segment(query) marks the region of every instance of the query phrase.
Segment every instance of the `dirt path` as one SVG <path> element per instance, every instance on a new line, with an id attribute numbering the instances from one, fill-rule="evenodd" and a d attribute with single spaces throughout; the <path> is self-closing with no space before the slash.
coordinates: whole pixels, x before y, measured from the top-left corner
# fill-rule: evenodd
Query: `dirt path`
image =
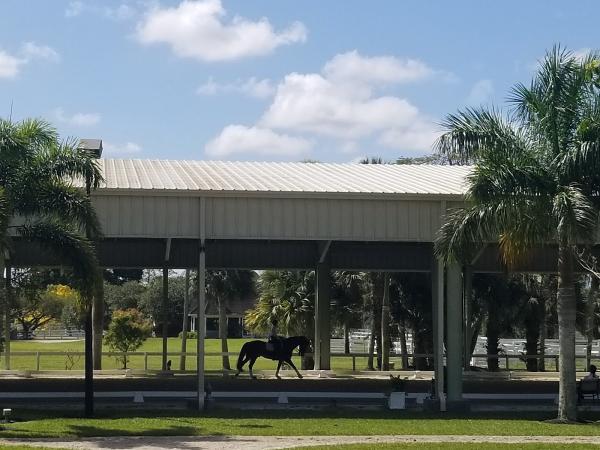
<path id="1" fill-rule="evenodd" d="M 176 449 L 187 450 L 192 449 L 215 450 L 236 450 L 242 448 L 246 450 L 282 449 L 315 445 L 351 444 L 356 443 L 376 444 L 383 443 L 429 443 L 450 442 L 473 443 L 502 443 L 506 444 L 539 443 L 570 444 L 580 443 L 600 445 L 600 436 L 480 436 L 458 435 L 400 435 L 396 436 L 288 436 L 284 437 L 270 436 L 217 436 L 195 437 L 123 437 L 93 438 L 77 440 L 40 440 L 12 439 L 0 440 L 0 444 L 19 444 L 81 450 L 150 450 Z"/>

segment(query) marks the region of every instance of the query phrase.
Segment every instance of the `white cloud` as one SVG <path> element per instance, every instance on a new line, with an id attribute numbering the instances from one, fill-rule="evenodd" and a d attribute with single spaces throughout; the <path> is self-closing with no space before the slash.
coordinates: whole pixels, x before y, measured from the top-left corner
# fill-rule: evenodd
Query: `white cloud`
<path id="1" fill-rule="evenodd" d="M 216 83 L 212 77 L 196 89 L 196 94 L 208 96 L 215 95 L 222 93 L 240 93 L 251 97 L 260 98 L 267 98 L 272 96 L 275 92 L 275 87 L 270 79 L 262 79 L 260 80 L 253 77 L 246 80 L 238 80 L 233 83 Z"/>
<path id="2" fill-rule="evenodd" d="M 291 73 L 278 86 L 275 98 L 259 122 L 261 126 L 294 132 L 309 133 L 340 139 L 342 152 L 360 148 L 356 142 L 349 146 L 347 141 L 354 141 L 374 136 L 381 145 L 392 148 L 416 151 L 428 151 L 439 133 L 433 122 L 408 100 L 397 96 L 378 96 L 373 93 L 379 83 L 404 83 L 432 76 L 435 72 L 422 63 L 403 63 L 400 59 L 388 56 L 378 57 L 363 57 L 355 51 L 336 56 L 326 63 L 321 74 L 315 73 L 305 74 Z"/>
<path id="3" fill-rule="evenodd" d="M 103 142 L 103 156 L 116 157 L 129 157 L 133 156 L 142 152 L 142 148 L 139 144 L 132 142 L 127 142 L 123 144 L 116 144 L 108 142 Z"/>
<path id="4" fill-rule="evenodd" d="M 28 61 L 35 59 L 40 59 L 45 60 L 56 63 L 60 61 L 60 56 L 57 51 L 50 47 L 45 45 L 39 45 L 34 42 L 27 42 L 22 45 L 21 52 L 25 60 Z"/>
<path id="5" fill-rule="evenodd" d="M 402 84 L 430 77 L 445 77 L 446 73 L 430 69 L 423 63 L 418 63 L 389 56 L 365 57 L 354 51 L 336 56 L 326 63 L 320 73 L 292 73 L 287 75 L 278 84 L 272 101 L 254 127 L 226 127 L 218 138 L 206 147 L 214 152 L 222 141 L 232 142 L 231 135 L 240 140 L 254 130 L 260 130 L 263 135 L 268 131 L 274 136 L 282 136 L 275 133 L 289 133 L 289 137 L 312 143 L 319 140 L 329 146 L 334 145 L 338 153 L 349 155 L 359 153 L 364 146 L 373 144 L 407 153 L 430 151 L 439 131 L 433 120 L 423 113 L 408 100 L 399 96 L 377 94 L 383 85 Z M 218 93 L 220 86 L 212 80 L 202 87 L 205 95 Z M 257 147 L 249 145 L 244 151 L 258 153 Z M 237 148 L 234 144 L 225 148 Z"/>
<path id="6" fill-rule="evenodd" d="M 361 55 L 355 50 L 349 52 L 337 55 L 328 62 L 323 69 L 323 74 L 330 80 L 338 82 L 348 82 L 355 83 L 359 82 L 370 83 L 407 83 L 417 81 L 434 75 L 434 70 L 421 61 L 413 59 L 402 59 L 392 56 L 386 56 L 366 57 Z"/>
<path id="7" fill-rule="evenodd" d="M 33 42 L 25 42 L 21 47 L 17 56 L 0 49 L 0 78 L 14 78 L 19 74 L 22 67 L 36 60 L 44 60 L 55 63 L 60 61 L 60 56 L 55 50 L 48 46 L 44 45 L 39 45 Z"/>
<path id="8" fill-rule="evenodd" d="M 79 1 L 70 1 L 65 10 L 65 17 L 70 18 L 78 16 L 82 13 L 84 9 L 84 5 L 83 2 Z"/>
<path id="9" fill-rule="evenodd" d="M 191 58 L 203 61 L 223 61 L 268 54 L 280 46 L 306 41 L 307 32 L 305 26 L 301 22 L 296 22 L 279 32 L 275 31 L 267 17 L 254 21 L 235 15 L 231 20 L 226 20 L 226 11 L 219 0 L 185 0 L 175 7 L 154 7 L 149 10 L 143 20 L 138 24 L 136 32 L 137 39 L 144 44 L 152 44 L 161 43 L 169 45 L 177 56 Z"/>
<path id="10" fill-rule="evenodd" d="M 311 142 L 305 139 L 277 133 L 268 129 L 257 127 L 249 127 L 241 125 L 229 125 L 223 129 L 221 133 L 215 138 L 206 144 L 205 150 L 208 155 L 215 157 L 227 157 L 234 154 L 252 154 L 265 156 L 288 157 L 297 157 L 305 154 L 310 151 L 312 146 Z"/>
<path id="11" fill-rule="evenodd" d="M 494 87 L 492 81 L 488 79 L 483 79 L 476 82 L 472 88 L 467 98 L 467 103 L 477 105 L 488 102 L 489 101 L 494 92 Z"/>
<path id="12" fill-rule="evenodd" d="M 432 145 L 440 134 L 439 128 L 431 119 L 424 117 L 419 117 L 419 119 L 404 125 L 400 124 L 387 130 L 381 134 L 378 140 L 380 144 L 388 148 L 399 150 L 431 150 Z"/>
<path id="13" fill-rule="evenodd" d="M 118 21 L 131 19 L 137 14 L 137 10 L 133 7 L 129 5 L 125 4 L 121 4 L 115 8 L 108 7 L 104 8 L 104 14 L 107 18 Z"/>
<path id="14" fill-rule="evenodd" d="M 260 124 L 267 127 L 296 131 L 309 132 L 342 139 L 354 139 L 366 137 L 379 130 L 387 129 L 416 120 L 419 115 L 418 109 L 405 99 L 390 96 L 374 97 L 364 91 L 352 89 L 352 86 L 338 85 L 318 74 L 294 74 L 287 75 L 278 87 L 275 99 L 261 119 Z"/>
<path id="15" fill-rule="evenodd" d="M 95 125 L 99 123 L 101 119 L 101 115 L 97 113 L 84 113 L 78 112 L 71 115 L 66 114 L 63 109 L 59 107 L 54 110 L 54 115 L 57 121 L 63 123 L 73 126 L 80 127 L 87 127 Z"/>
<path id="16" fill-rule="evenodd" d="M 126 3 L 122 3 L 115 7 L 102 6 L 91 3 L 85 3 L 81 1 L 71 1 L 65 10 L 65 17 L 70 18 L 78 17 L 85 13 L 89 13 L 101 16 L 115 21 L 119 21 L 131 19 L 137 15 L 137 9 L 131 5 Z"/>
<path id="17" fill-rule="evenodd" d="M 17 76 L 19 72 L 21 65 L 25 63 L 25 61 L 14 56 L 0 49 L 0 78 L 13 78 Z"/>

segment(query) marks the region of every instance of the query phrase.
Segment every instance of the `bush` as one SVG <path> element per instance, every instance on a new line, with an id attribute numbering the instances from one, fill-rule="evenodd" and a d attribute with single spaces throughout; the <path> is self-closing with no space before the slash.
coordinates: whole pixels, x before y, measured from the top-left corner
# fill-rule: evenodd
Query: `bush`
<path id="1" fill-rule="evenodd" d="M 111 322 L 109 325 L 105 339 L 107 344 L 112 351 L 127 352 L 136 351 L 151 334 L 152 330 L 152 323 L 142 315 L 142 313 L 136 309 L 127 309 L 125 310 L 118 310 L 113 313 Z M 116 357 L 123 365 L 123 369 L 127 369 L 128 357 L 125 355 Z"/>
<path id="2" fill-rule="evenodd" d="M 189 331 L 185 334 L 187 334 L 187 339 L 197 339 L 197 332 L 195 331 Z M 183 336 L 183 332 L 180 332 L 178 335 L 179 338 L 182 338 Z"/>

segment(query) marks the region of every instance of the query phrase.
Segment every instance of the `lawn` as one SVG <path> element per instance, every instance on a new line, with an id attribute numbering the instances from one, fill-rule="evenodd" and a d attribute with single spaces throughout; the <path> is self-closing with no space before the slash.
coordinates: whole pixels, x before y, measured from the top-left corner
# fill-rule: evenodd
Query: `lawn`
<path id="1" fill-rule="evenodd" d="M 11 352 L 47 352 L 51 351 L 70 352 L 83 352 L 84 348 L 83 341 L 46 342 L 42 340 L 30 340 L 26 341 L 12 341 L 11 346 Z M 46 355 L 42 354 L 40 358 L 40 370 L 66 370 L 71 362 L 73 370 L 83 370 L 84 358 L 76 355 L 69 358 L 64 355 Z M 36 370 L 36 356 L 12 354 L 11 359 L 11 368 L 15 370 Z M 162 338 L 149 338 L 137 352 L 162 352 Z M 332 357 L 332 369 L 352 369 L 352 359 L 344 357 Z M 221 356 L 205 356 L 206 370 L 219 370 L 221 366 Z M 208 353 L 221 351 L 221 344 L 219 339 L 205 339 L 205 351 Z M 248 339 L 228 339 L 229 351 L 237 354 Z M 148 369 L 161 369 L 162 356 L 158 355 L 148 355 Z M 103 356 L 103 369 L 109 369 L 122 368 L 114 357 Z M 131 356 L 128 368 L 144 369 L 144 356 Z M 255 365 L 256 369 L 275 370 L 276 364 L 271 361 L 260 358 Z M 181 340 L 177 338 L 168 338 L 168 351 L 176 353 L 181 351 Z M 367 358 L 356 357 L 356 369 L 365 369 L 367 365 Z M 196 370 L 195 356 L 187 357 L 186 370 Z M 196 339 L 188 340 L 187 347 L 188 352 L 196 352 Z M 173 363 L 173 369 L 179 369 L 179 355 L 173 355 L 169 357 Z M 237 360 L 235 356 L 230 358 L 230 363 L 233 368 Z M 300 368 L 300 362 L 297 356 L 293 362 Z M 111 350 L 105 346 L 103 351 L 107 352 Z"/>
<path id="2" fill-rule="evenodd" d="M 83 352 L 84 344 L 82 340 L 57 342 L 53 341 L 49 342 L 41 340 L 30 340 L 26 341 L 12 341 L 11 346 L 11 351 L 42 352 L 56 351 L 63 352 Z M 40 361 L 40 370 L 66 370 L 71 365 L 72 370 L 83 370 L 84 357 L 76 355 L 69 358 L 64 355 L 42 355 Z M 11 368 L 15 370 L 36 370 L 36 355 L 19 355 L 13 354 L 11 358 Z M 162 338 L 149 338 L 137 352 L 162 352 Z M 332 357 L 331 364 L 333 370 L 352 370 L 352 357 Z M 206 370 L 219 370 L 221 366 L 221 356 L 205 356 Z M 221 352 L 220 339 L 205 339 L 205 349 L 206 353 Z M 248 339 L 228 339 L 229 351 L 237 354 Z M 161 368 L 162 355 L 148 355 L 148 368 L 157 370 Z M 256 361 L 255 368 L 259 370 L 274 370 L 277 366 L 272 362 L 261 358 Z M 103 369 L 114 369 L 122 367 L 114 357 L 103 356 Z M 131 356 L 128 368 L 139 369 L 144 369 L 144 356 Z M 177 338 L 168 338 L 168 351 L 176 353 L 181 351 L 181 340 Z M 355 357 L 356 370 L 364 370 L 367 366 L 367 357 Z M 191 356 L 187 358 L 186 370 L 196 370 L 195 357 Z M 524 363 L 514 359 L 510 361 L 511 369 L 525 369 Z M 188 340 L 187 349 L 189 353 L 195 352 L 196 346 L 196 339 Z M 179 356 L 172 354 L 169 358 L 173 361 L 173 369 L 179 369 Z M 391 357 L 390 361 L 395 363 L 396 367 L 401 367 L 400 358 Z M 579 370 L 585 370 L 583 360 L 578 359 Z M 231 367 L 235 366 L 237 356 L 232 356 L 230 360 Z M 298 356 L 293 361 L 300 368 L 300 362 Z M 553 368 L 552 362 L 548 361 L 549 371 Z M 105 347 L 103 351 L 108 352 L 109 348 Z M 501 358 L 501 366 L 504 364 Z"/>
<path id="3" fill-rule="evenodd" d="M 53 413 L 53 417 L 37 412 L 14 412 L 18 422 L 7 425 L 0 433 L 0 438 L 86 437 L 99 436 L 166 436 L 231 435 L 306 436 L 319 435 L 388 435 L 407 434 L 428 435 L 437 434 L 460 435 L 544 435 L 548 436 L 573 435 L 596 436 L 600 434 L 600 422 L 577 425 L 560 425 L 543 422 L 553 415 L 531 414 L 479 414 L 477 418 L 456 414 L 433 414 L 400 412 L 323 410 L 315 411 L 242 411 L 216 410 L 199 416 L 191 411 L 163 412 L 159 411 L 137 412 L 119 411 L 119 416 L 103 411 L 93 420 L 70 414 Z M 600 415 L 587 417 L 591 420 L 599 420 Z"/>

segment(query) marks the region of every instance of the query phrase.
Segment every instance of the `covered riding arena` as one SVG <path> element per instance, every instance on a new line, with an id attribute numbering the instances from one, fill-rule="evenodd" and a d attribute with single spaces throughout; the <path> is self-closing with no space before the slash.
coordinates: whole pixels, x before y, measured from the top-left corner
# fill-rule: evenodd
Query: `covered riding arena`
<path id="1" fill-rule="evenodd" d="M 299 163 L 225 162 L 100 159 L 105 183 L 91 195 L 105 235 L 97 247 L 101 265 L 106 268 L 189 269 L 199 271 L 196 310 L 200 313 L 197 355 L 197 377 L 182 382 L 168 381 L 147 382 L 151 389 L 193 392 L 201 409 L 206 399 L 204 360 L 205 273 L 207 269 L 269 269 L 312 270 L 316 272 L 316 290 L 314 352 L 316 374 L 330 369 L 330 273 L 334 270 L 431 273 L 432 291 L 436 396 L 441 399 L 439 407 L 463 401 L 463 371 L 463 291 L 473 272 L 503 272 L 495 245 L 489 245 L 465 268 L 454 265 L 446 267 L 434 257 L 433 242 L 447 210 L 462 203 L 469 167 Z M 53 256 L 23 241 L 17 241 L 10 263 L 14 267 L 60 265 Z M 552 247 L 535 253 L 522 270 L 535 272 L 554 271 L 556 259 Z M 381 390 L 381 384 L 376 389 L 358 381 L 354 388 L 337 385 L 339 389 Z M 297 380 L 293 388 L 302 392 L 312 380 Z M 29 379 L 29 388 L 35 391 L 49 390 L 37 382 Z M 265 390 L 277 380 L 260 380 L 257 390 Z M 96 380 L 96 386 L 110 390 L 110 381 Z M 218 388 L 220 380 L 213 380 L 211 389 Z M 418 389 L 426 391 L 430 383 L 423 383 Z"/>

